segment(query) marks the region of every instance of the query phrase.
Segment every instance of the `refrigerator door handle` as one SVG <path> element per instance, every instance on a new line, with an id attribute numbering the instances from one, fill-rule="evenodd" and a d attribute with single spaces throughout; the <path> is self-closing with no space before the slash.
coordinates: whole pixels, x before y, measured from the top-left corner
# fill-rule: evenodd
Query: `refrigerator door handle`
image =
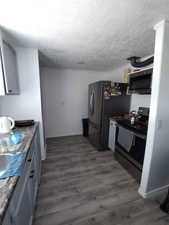
<path id="1" fill-rule="evenodd" d="M 94 110 L 95 98 L 94 100 L 95 96 L 94 91 L 93 91 L 90 98 L 90 112 L 92 116 L 94 112 Z"/>

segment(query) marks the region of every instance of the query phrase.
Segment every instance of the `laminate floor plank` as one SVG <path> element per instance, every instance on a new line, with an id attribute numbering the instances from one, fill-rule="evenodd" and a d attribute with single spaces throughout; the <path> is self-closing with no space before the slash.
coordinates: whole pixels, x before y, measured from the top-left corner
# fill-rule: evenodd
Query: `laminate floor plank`
<path id="1" fill-rule="evenodd" d="M 141 198 L 138 193 L 138 185 L 134 179 L 116 160 L 111 151 L 99 152 L 89 143 L 87 139 L 81 136 L 72 136 L 68 137 L 52 138 L 47 140 L 47 158 L 42 165 L 42 172 L 41 181 L 37 201 L 34 221 L 34 225 L 165 225 L 169 224 L 169 216 L 160 211 L 159 206 L 156 202 Z"/>

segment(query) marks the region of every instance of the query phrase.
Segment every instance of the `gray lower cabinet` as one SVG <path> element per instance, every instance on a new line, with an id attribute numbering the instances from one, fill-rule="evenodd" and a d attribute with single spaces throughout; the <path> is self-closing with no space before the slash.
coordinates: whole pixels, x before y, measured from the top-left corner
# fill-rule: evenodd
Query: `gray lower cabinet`
<path id="1" fill-rule="evenodd" d="M 39 183 L 40 181 L 41 159 L 39 139 L 38 129 L 37 131 L 32 142 L 32 144 L 28 153 L 23 171 L 23 172 L 17 184 L 11 200 L 7 211 L 3 222 L 3 225 L 31 225 L 32 223 L 35 204 L 38 188 Z"/>
<path id="2" fill-rule="evenodd" d="M 3 221 L 3 225 L 12 225 L 11 220 L 11 218 L 8 210 L 5 215 L 5 217 Z"/>
<path id="3" fill-rule="evenodd" d="M 11 219 L 12 225 L 30 225 L 32 221 L 32 214 L 33 212 L 31 199 L 30 192 L 31 185 L 30 181 L 31 181 L 29 177 L 26 177 L 25 182 L 23 185 L 23 190 L 20 194 L 19 199 L 18 197 L 18 202 L 15 209 L 12 212 Z"/>

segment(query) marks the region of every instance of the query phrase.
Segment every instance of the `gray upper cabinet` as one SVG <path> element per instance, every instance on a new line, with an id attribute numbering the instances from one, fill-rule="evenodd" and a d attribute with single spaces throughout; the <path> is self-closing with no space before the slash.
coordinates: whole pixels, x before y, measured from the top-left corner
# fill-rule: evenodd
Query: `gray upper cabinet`
<path id="1" fill-rule="evenodd" d="M 0 85 L 0 95 L 12 95 L 19 94 L 19 90 L 18 73 L 17 62 L 17 58 L 15 50 L 10 44 L 3 40 L 1 42 L 1 50 L 0 75 L 1 76 L 0 79 L 1 84 Z"/>
<path id="2" fill-rule="evenodd" d="M 12 47 L 12 46 L 3 40 L 2 49 L 2 55 L 3 69 L 5 81 L 6 94 L 19 94 L 19 89 L 18 76 L 17 59 L 15 50 Z"/>

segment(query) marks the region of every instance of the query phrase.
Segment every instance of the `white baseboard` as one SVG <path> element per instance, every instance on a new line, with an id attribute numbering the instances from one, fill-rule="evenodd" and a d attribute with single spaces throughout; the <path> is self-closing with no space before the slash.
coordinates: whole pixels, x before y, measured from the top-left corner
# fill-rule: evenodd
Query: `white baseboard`
<path id="1" fill-rule="evenodd" d="M 47 136 L 46 139 L 50 138 L 49 139 L 51 138 L 60 137 L 66 137 L 71 136 L 82 135 L 82 133 L 70 133 L 66 134 L 60 134 L 58 135 L 56 134 L 57 135 Z"/>
<path id="2" fill-rule="evenodd" d="M 169 184 L 162 187 L 158 188 L 157 188 L 152 191 L 148 192 L 143 192 L 141 188 L 139 188 L 138 193 L 144 198 L 153 198 L 158 196 L 162 194 L 166 191 L 167 188 L 169 188 Z"/>

